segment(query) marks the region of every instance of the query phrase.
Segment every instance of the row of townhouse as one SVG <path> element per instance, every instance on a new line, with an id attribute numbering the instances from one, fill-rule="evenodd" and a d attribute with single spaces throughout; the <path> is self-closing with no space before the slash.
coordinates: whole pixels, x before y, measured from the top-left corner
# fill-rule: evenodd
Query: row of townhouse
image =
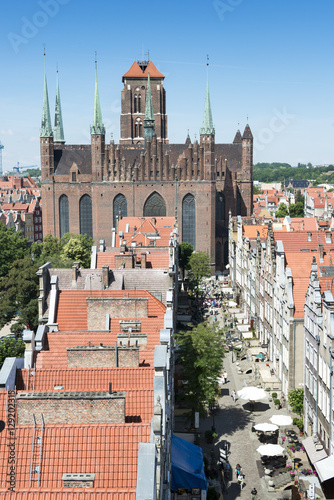
<path id="1" fill-rule="evenodd" d="M 178 233 L 174 218 L 159 217 L 150 219 L 130 217 L 119 220 L 119 232 L 113 235 L 113 247 L 106 248 L 103 240 L 92 251 L 90 269 L 83 269 L 76 262 L 71 269 L 51 269 L 48 262 L 38 270 L 40 287 L 39 306 L 39 326 L 36 333 L 26 330 L 23 338 L 26 343 L 25 360 L 7 358 L 0 374 L 0 419 L 5 423 L 0 442 L 0 495 L 10 495 L 14 490 L 17 498 L 66 498 L 126 500 L 170 500 L 178 497 L 173 491 L 172 457 L 174 414 L 174 337 L 178 289 Z M 206 497 L 204 484 L 202 498 Z"/>
<path id="2" fill-rule="evenodd" d="M 319 460 L 320 455 L 315 453 L 315 449 L 323 449 L 322 459 L 329 457 L 334 475 L 334 393 L 333 389 L 334 357 L 334 300 L 333 296 L 334 276 L 334 237 L 331 226 L 322 230 L 316 219 L 305 219 L 303 224 L 287 224 L 275 229 L 271 221 L 267 225 L 245 224 L 240 216 L 236 218 L 230 217 L 229 226 L 230 231 L 229 252 L 232 285 L 239 303 L 253 322 L 261 344 L 267 348 L 267 354 L 273 374 L 278 379 L 283 396 L 287 396 L 289 391 L 296 388 L 304 388 L 304 430 L 309 439 L 304 442 L 311 462 Z"/>
<path id="3" fill-rule="evenodd" d="M 15 228 L 15 232 L 20 230 L 29 243 L 37 242 L 41 242 L 43 238 L 42 206 L 38 198 L 32 200 L 29 204 L 20 202 L 3 203 L 0 207 L 0 223 L 4 224 L 8 228 Z"/>
<path id="4" fill-rule="evenodd" d="M 40 201 L 41 195 L 40 190 L 33 179 L 29 176 L 25 177 L 21 176 L 2 176 L 0 179 L 0 222 L 9 228 L 13 228 L 17 231 L 21 231 L 30 243 L 42 241 L 43 236 L 42 205 Z"/>
<path id="5" fill-rule="evenodd" d="M 304 211 L 305 217 L 316 217 L 321 219 L 325 221 L 331 221 L 334 207 L 334 192 L 328 192 L 325 187 L 320 186 L 316 187 L 311 187 L 305 190 L 304 203 Z"/>

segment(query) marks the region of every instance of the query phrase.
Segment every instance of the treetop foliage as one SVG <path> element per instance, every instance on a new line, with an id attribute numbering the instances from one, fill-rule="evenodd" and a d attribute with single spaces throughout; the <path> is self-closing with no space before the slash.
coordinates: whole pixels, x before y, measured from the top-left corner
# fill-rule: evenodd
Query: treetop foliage
<path id="1" fill-rule="evenodd" d="M 223 364 L 224 350 L 222 343 L 222 338 L 216 327 L 205 322 L 193 327 L 189 330 L 176 335 L 177 353 L 182 366 L 181 373 L 181 377 L 184 383 L 184 400 L 194 412 L 199 411 L 201 415 L 204 415 L 208 405 L 213 404 L 218 394 L 218 379 L 221 374 Z"/>
<path id="2" fill-rule="evenodd" d="M 2 337 L 0 340 L 0 368 L 1 368 L 7 356 L 8 357 L 23 357 L 25 350 L 25 344 L 22 339 L 17 339 L 9 337 Z"/>
<path id="3" fill-rule="evenodd" d="M 298 163 L 298 167 L 293 167 L 287 163 L 280 163 L 275 162 L 271 163 L 258 163 L 253 166 L 253 179 L 262 182 L 283 182 L 286 180 L 310 180 L 315 185 L 323 183 L 334 183 L 334 165 L 314 167 L 311 163 L 305 164 Z"/>
<path id="4" fill-rule="evenodd" d="M 304 390 L 299 388 L 292 390 L 288 392 L 288 402 L 292 409 L 292 411 L 300 415 L 302 415 L 304 410 Z"/>
<path id="5" fill-rule="evenodd" d="M 209 255 L 205 252 L 197 251 L 192 253 L 189 260 L 189 275 L 188 273 L 190 283 L 193 289 L 198 293 L 198 289 L 199 285 L 203 278 L 211 276 L 211 271 L 210 260 Z"/>
<path id="6" fill-rule="evenodd" d="M 0 277 L 6 276 L 15 260 L 24 258 L 25 256 L 29 254 L 29 248 L 27 239 L 24 238 L 21 231 L 16 232 L 14 228 L 8 228 L 0 222 Z"/>

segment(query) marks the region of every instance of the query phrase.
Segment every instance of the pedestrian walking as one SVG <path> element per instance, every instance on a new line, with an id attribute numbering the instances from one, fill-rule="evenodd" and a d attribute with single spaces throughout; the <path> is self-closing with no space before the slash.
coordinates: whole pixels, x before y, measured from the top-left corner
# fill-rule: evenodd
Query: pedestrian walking
<path id="1" fill-rule="evenodd" d="M 251 492 L 252 498 L 251 496 L 252 500 L 257 500 L 257 491 L 255 487 L 254 487 Z"/>
<path id="2" fill-rule="evenodd" d="M 244 485 L 244 481 L 243 483 L 244 478 L 244 474 L 240 471 L 240 472 L 237 479 L 238 479 L 239 484 L 240 486 L 240 490 L 242 490 Z"/>
<path id="3" fill-rule="evenodd" d="M 238 479 L 239 474 L 242 472 L 242 468 L 240 464 L 238 464 L 236 465 L 235 474 Z"/>
<path id="4" fill-rule="evenodd" d="M 232 392 L 232 396 L 234 403 L 236 400 L 236 393 L 235 388 Z"/>
<path id="5" fill-rule="evenodd" d="M 224 376 L 223 381 L 225 385 L 227 382 L 227 373 L 226 370 L 223 374 L 223 378 Z"/>

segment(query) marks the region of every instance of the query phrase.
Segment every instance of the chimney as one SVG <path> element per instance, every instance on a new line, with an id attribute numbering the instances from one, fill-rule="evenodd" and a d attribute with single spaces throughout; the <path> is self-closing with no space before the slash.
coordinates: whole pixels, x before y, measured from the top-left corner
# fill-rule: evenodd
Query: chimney
<path id="1" fill-rule="evenodd" d="M 77 282 L 78 271 L 80 267 L 80 261 L 76 261 L 78 262 L 74 262 L 72 266 L 72 286 L 76 286 Z"/>
<path id="2" fill-rule="evenodd" d="M 320 262 L 323 262 L 324 260 L 324 248 L 323 244 L 319 244 L 319 250 L 320 258 Z"/>
<path id="3" fill-rule="evenodd" d="M 112 394 L 113 390 L 112 392 L 112 382 L 109 382 L 109 394 Z"/>
<path id="4" fill-rule="evenodd" d="M 312 232 L 310 231 L 307 232 L 308 238 L 308 242 L 311 242 L 312 240 Z"/>
<path id="5" fill-rule="evenodd" d="M 325 237 L 326 243 L 327 243 L 331 244 L 332 242 L 332 238 L 331 231 L 329 230 L 327 230 L 325 234 L 326 235 Z"/>
<path id="6" fill-rule="evenodd" d="M 152 223 L 155 228 L 156 225 L 156 218 L 153 217 L 152 219 Z"/>
<path id="7" fill-rule="evenodd" d="M 142 252 L 144 253 L 141 253 L 141 267 L 142 269 L 146 269 L 146 260 L 147 256 L 146 252 Z"/>
<path id="8" fill-rule="evenodd" d="M 105 289 L 109 287 L 109 265 L 106 264 L 102 266 L 102 278 L 103 288 Z"/>

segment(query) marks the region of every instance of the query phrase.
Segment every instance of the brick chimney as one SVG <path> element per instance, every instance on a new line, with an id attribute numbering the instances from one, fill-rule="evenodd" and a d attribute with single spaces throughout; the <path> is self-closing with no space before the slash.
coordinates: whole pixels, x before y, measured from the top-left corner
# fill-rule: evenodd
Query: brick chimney
<path id="1" fill-rule="evenodd" d="M 310 231 L 307 232 L 308 238 L 308 242 L 311 242 L 312 240 L 312 232 Z"/>
<path id="2" fill-rule="evenodd" d="M 109 287 L 109 265 L 106 264 L 102 266 L 102 279 L 104 289 Z"/>
<path id="3" fill-rule="evenodd" d="M 332 238 L 331 231 L 329 230 L 327 230 L 325 234 L 325 238 L 326 242 L 327 243 L 331 244 L 332 242 Z"/>
<path id="4" fill-rule="evenodd" d="M 141 253 L 141 267 L 142 269 L 146 269 L 146 262 L 147 256 L 146 252 L 142 252 L 144 253 Z"/>
<path id="5" fill-rule="evenodd" d="M 323 262 L 324 260 L 324 248 L 323 244 L 319 244 L 319 250 L 320 258 L 320 262 Z"/>
<path id="6" fill-rule="evenodd" d="M 76 261 L 78 262 L 74 262 L 72 266 L 72 287 L 77 285 L 77 278 L 79 269 L 80 267 L 80 261 Z"/>

